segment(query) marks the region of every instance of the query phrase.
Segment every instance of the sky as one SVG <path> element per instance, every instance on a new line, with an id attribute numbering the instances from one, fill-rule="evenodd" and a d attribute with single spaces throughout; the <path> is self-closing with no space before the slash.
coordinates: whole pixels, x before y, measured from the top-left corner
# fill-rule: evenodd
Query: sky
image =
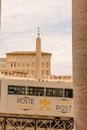
<path id="1" fill-rule="evenodd" d="M 72 5 L 71 0 L 2 0 L 1 28 L 0 37 L 0 57 L 6 57 L 5 53 L 9 52 L 18 51 L 35 51 L 37 32 L 38 34 L 38 27 L 40 27 L 41 46 L 41 50 L 45 52 L 49 52 L 52 53 L 51 66 L 51 74 L 54 75 L 72 75 Z"/>

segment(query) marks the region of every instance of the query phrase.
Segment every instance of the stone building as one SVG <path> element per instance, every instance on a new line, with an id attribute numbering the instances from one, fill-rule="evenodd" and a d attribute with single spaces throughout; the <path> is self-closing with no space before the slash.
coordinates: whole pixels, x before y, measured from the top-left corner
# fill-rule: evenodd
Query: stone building
<path id="1" fill-rule="evenodd" d="M 2 69 L 2 73 L 5 73 L 5 75 L 19 76 L 22 77 L 26 76 L 30 78 L 41 79 L 49 78 L 51 74 L 51 53 L 46 52 L 42 52 L 41 49 L 41 39 L 39 35 L 40 35 L 38 31 L 38 37 L 36 39 L 36 51 L 19 51 L 6 53 L 6 66 Z"/>
<path id="2" fill-rule="evenodd" d="M 6 58 L 0 58 L 0 71 L 4 70 L 6 66 Z"/>

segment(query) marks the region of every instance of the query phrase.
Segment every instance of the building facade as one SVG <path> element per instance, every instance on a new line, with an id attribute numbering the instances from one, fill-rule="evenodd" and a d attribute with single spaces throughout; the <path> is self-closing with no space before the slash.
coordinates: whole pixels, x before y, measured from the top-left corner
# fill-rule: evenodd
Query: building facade
<path id="1" fill-rule="evenodd" d="M 17 75 L 21 76 L 21 77 L 25 75 L 26 77 L 26 75 L 30 78 L 35 78 L 36 70 L 35 72 L 36 68 L 36 52 L 14 52 L 10 53 L 5 54 L 7 55 L 6 64 L 5 72 L 6 71 L 7 73 L 11 73 L 11 75 L 16 75 L 17 77 Z M 41 78 L 46 78 L 50 76 L 51 72 L 50 67 L 51 69 L 50 65 L 51 66 L 50 62 L 51 54 L 49 53 L 42 52 L 41 55 L 41 62 L 40 60 L 41 68 Z M 39 67 L 38 68 L 39 70 Z M 38 73 L 37 74 L 38 76 Z M 39 79 L 39 76 L 38 77 Z"/>
<path id="2" fill-rule="evenodd" d="M 0 58 L 0 71 L 4 70 L 6 66 L 6 58 Z"/>
<path id="3" fill-rule="evenodd" d="M 25 76 L 26 78 L 26 76 L 30 78 L 39 79 L 43 79 L 47 78 L 46 79 L 50 77 L 51 75 L 51 53 L 46 52 L 42 52 L 41 49 L 41 39 L 38 33 L 38 36 L 36 40 L 36 51 L 21 51 L 6 53 L 6 60 L 5 58 L 6 66 L 2 69 L 2 73 L 5 73 L 5 75 L 9 75 L 23 77 Z"/>

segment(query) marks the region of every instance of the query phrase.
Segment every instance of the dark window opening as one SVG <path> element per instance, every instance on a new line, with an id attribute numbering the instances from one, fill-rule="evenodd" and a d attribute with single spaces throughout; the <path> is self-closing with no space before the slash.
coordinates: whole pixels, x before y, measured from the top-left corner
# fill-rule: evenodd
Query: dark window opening
<path id="1" fill-rule="evenodd" d="M 51 88 L 46 88 L 46 96 L 55 97 L 63 97 L 63 89 Z"/>
<path id="2" fill-rule="evenodd" d="M 9 85 L 8 88 L 8 94 L 12 94 L 21 95 L 25 95 L 26 88 L 22 86 L 17 86 Z"/>
<path id="3" fill-rule="evenodd" d="M 27 95 L 38 96 L 44 96 L 44 88 L 40 87 L 27 87 Z"/>
<path id="4" fill-rule="evenodd" d="M 73 98 L 73 90 L 71 89 L 65 89 L 65 97 L 68 98 Z"/>

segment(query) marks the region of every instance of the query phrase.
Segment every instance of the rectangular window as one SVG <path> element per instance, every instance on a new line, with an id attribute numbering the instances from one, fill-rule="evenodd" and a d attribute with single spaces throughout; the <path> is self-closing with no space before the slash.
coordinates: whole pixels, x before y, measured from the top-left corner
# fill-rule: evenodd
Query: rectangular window
<path id="1" fill-rule="evenodd" d="M 44 75 L 44 71 L 42 69 L 42 75 Z"/>
<path id="2" fill-rule="evenodd" d="M 32 75 L 34 75 L 34 71 L 32 69 Z"/>
<path id="3" fill-rule="evenodd" d="M 25 95 L 26 89 L 26 87 L 22 86 L 17 86 L 9 85 L 8 88 L 8 94 L 23 95 Z"/>
<path id="4" fill-rule="evenodd" d="M 44 96 L 44 88 L 40 87 L 27 87 L 27 95 L 38 96 Z"/>
<path id="5" fill-rule="evenodd" d="M 34 67 L 34 62 L 32 62 L 32 67 Z"/>
<path id="6" fill-rule="evenodd" d="M 47 69 L 49 67 L 49 63 L 47 61 Z"/>
<path id="7" fill-rule="evenodd" d="M 73 90 L 71 89 L 65 89 L 65 97 L 68 98 L 73 98 Z"/>
<path id="8" fill-rule="evenodd" d="M 27 67 L 29 67 L 29 63 L 27 63 Z"/>
<path id="9" fill-rule="evenodd" d="M 55 97 L 63 97 L 63 89 L 51 88 L 46 88 L 46 96 Z"/>

